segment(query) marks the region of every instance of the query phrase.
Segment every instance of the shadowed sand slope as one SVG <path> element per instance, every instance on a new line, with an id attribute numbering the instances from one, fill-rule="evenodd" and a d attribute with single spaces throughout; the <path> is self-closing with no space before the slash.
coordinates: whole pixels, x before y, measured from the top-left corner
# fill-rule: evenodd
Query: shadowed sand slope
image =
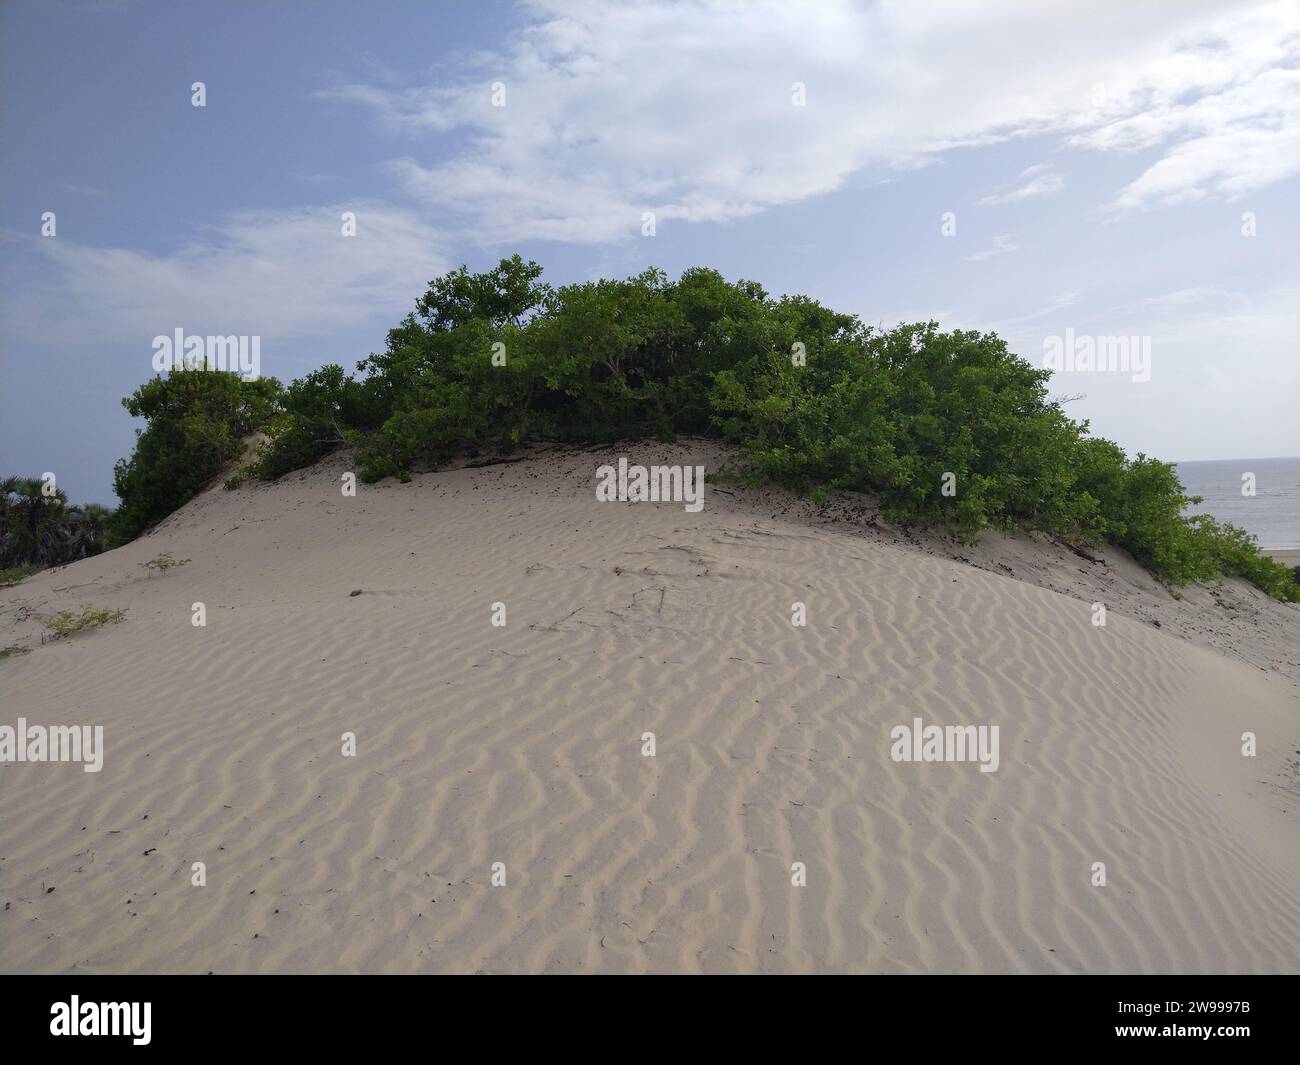
<path id="1" fill-rule="evenodd" d="M 1097 628 L 1088 602 L 948 560 L 778 515 L 757 496 L 706 489 L 706 508 L 596 502 L 593 469 L 608 456 L 552 452 L 515 464 L 432 473 L 340 494 L 342 456 L 274 485 L 207 493 L 139 543 L 0 592 L 0 644 L 36 645 L 0 663 L 6 724 L 103 724 L 107 754 L 99 774 L 68 763 L 0 765 L 0 967 L 7 971 L 642 971 L 1293 972 L 1300 943 L 1296 688 L 1286 680 L 1112 612 Z M 891 761 L 889 731 L 918 717 L 926 724 L 999 726 L 1000 768 Z M 82 604 L 125 609 L 124 623 L 38 646 L 39 616 Z M 693 461 L 689 447 L 629 448 L 631 462 Z M 161 577 L 138 566 L 163 550 L 192 561 Z M 1244 731 L 1258 736 L 1257 757 L 1241 756 Z M 190 625 L 193 603 L 205 603 L 207 627 Z M 193 862 L 206 863 L 207 886 L 191 885 Z M 807 626 L 792 626 L 792 603 L 806 603 Z M 805 863 L 807 886 L 792 885 L 792 864 Z M 356 734 L 356 757 L 340 754 L 346 732 Z M 505 604 L 505 627 L 492 626 L 493 603 Z M 1092 885 L 1095 862 L 1105 863 L 1106 886 Z"/>

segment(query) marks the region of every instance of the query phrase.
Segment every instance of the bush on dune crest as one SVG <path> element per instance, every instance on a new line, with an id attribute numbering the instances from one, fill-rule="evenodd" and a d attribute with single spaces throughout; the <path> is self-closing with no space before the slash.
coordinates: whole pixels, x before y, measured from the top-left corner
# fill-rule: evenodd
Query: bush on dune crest
<path id="1" fill-rule="evenodd" d="M 1254 538 L 1230 525 L 1181 514 L 1188 499 L 1173 467 L 1088 435 L 1088 422 L 1074 422 L 1046 394 L 1050 373 L 1019 358 L 994 334 L 940 331 L 935 322 L 878 330 L 802 296 L 772 299 L 756 282 L 728 283 L 715 270 L 689 269 L 675 282 L 656 269 L 622 281 L 603 280 L 554 288 L 540 281 L 541 267 L 514 256 L 484 274 L 462 268 L 433 281 L 410 315 L 389 332 L 385 349 L 358 363 L 356 377 L 331 364 L 279 391 L 240 400 L 241 419 L 232 419 L 224 399 L 215 430 L 197 433 L 207 479 L 217 475 L 232 421 L 256 421 L 272 438 L 253 472 L 267 479 L 309 464 L 341 445 L 354 446 L 362 479 L 409 478 L 414 465 L 440 463 L 464 446 L 508 451 L 532 439 L 588 443 L 689 434 L 717 435 L 737 446 L 747 479 L 784 484 L 821 498 L 838 488 L 878 495 L 887 518 L 901 524 L 940 524 L 970 537 L 987 528 L 1040 530 L 1080 543 L 1116 542 L 1170 585 L 1227 574 L 1243 576 L 1277 598 L 1300 599 L 1290 570 L 1259 556 Z M 125 484 L 188 453 L 184 418 L 173 419 L 167 451 L 157 450 L 153 420 L 120 478 Z M 941 491 L 947 473 L 955 474 L 956 495 Z M 146 442 L 156 450 L 147 463 L 140 456 Z"/>
<path id="2" fill-rule="evenodd" d="M 121 402 L 132 415 L 146 419 L 146 429 L 137 433 L 136 447 L 131 457 L 115 464 L 114 489 L 122 503 L 109 521 L 108 538 L 111 547 L 127 543 L 190 500 L 220 473 L 225 465 L 240 454 L 243 438 L 267 422 L 273 415 L 282 388 L 274 378 L 244 381 L 236 373 L 182 369 L 151 379 Z"/>

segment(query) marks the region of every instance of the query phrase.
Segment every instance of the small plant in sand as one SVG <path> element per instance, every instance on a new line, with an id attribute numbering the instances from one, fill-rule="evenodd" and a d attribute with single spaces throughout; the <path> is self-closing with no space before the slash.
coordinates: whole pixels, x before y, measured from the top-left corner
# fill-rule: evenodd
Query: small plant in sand
<path id="1" fill-rule="evenodd" d="M 124 612 L 116 609 L 104 609 L 98 610 L 83 606 L 79 611 L 63 611 L 46 621 L 45 626 L 57 637 L 66 637 L 81 631 L 124 620 Z"/>
<path id="2" fill-rule="evenodd" d="M 26 564 L 0 569 L 0 587 L 10 587 L 41 571 L 42 567 L 34 564 Z"/>
<path id="3" fill-rule="evenodd" d="M 29 652 L 32 648 L 15 645 L 10 645 L 0 649 L 0 660 L 25 654 Z"/>
<path id="4" fill-rule="evenodd" d="M 155 573 L 165 574 L 168 570 L 190 563 L 190 559 L 177 560 L 169 553 L 164 553 L 140 565 L 148 570 L 151 576 Z"/>

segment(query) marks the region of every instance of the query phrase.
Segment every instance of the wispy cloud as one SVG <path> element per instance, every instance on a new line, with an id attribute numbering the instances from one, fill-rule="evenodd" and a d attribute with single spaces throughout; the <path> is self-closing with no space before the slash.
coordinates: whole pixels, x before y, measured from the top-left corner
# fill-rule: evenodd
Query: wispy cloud
<path id="1" fill-rule="evenodd" d="M 988 323 L 982 327 L 987 330 L 1005 334 L 1014 328 L 1050 315 L 1079 303 L 1081 298 L 1078 292 L 1063 293 L 1046 304 L 1027 312 Z"/>
<path id="2" fill-rule="evenodd" d="M 59 186 L 63 191 L 68 192 L 74 195 L 100 199 L 105 198 L 109 195 L 107 191 L 97 187 L 85 184 L 80 184 L 68 182 L 60 182 Z"/>
<path id="3" fill-rule="evenodd" d="M 1015 185 L 1004 191 L 987 195 L 978 200 L 981 205 L 989 206 L 1054 195 L 1060 192 L 1065 186 L 1064 177 L 1057 172 L 1051 163 L 1043 163 L 1026 168 L 1020 175 Z"/>
<path id="4" fill-rule="evenodd" d="M 999 235 L 994 237 L 990 247 L 967 256 L 965 260 L 976 262 L 983 261 L 1018 250 L 1019 246 L 1011 235 Z"/>
<path id="5" fill-rule="evenodd" d="M 739 8 L 719 0 L 691 5 L 554 3 L 529 4 L 527 24 L 506 51 L 475 56 L 458 74 L 429 85 L 347 84 L 324 90 L 323 97 L 371 109 L 383 127 L 410 140 L 410 148 L 389 163 L 390 172 L 421 208 L 486 243 L 538 239 L 597 243 L 637 234 L 647 211 L 658 221 L 729 221 L 829 192 L 866 167 L 909 169 L 936 159 L 948 150 L 1038 134 L 1059 135 L 1068 146 L 1102 152 L 1160 147 L 1162 156 L 1109 198 L 1122 208 L 1241 193 L 1296 173 L 1297 15 L 1290 3 L 1260 3 L 1226 13 L 1216 4 L 1133 5 L 1100 17 L 1092 3 L 1060 3 L 1048 20 L 1031 4 L 924 5 L 827 1 L 809 9 L 771 0 Z M 1015 188 L 985 197 L 988 205 L 1049 195 L 1061 189 L 1064 178 L 1052 168 L 1030 169 Z M 441 137 L 437 156 L 422 153 L 425 134 L 466 133 L 465 146 L 448 157 Z M 504 90 L 504 106 L 494 106 L 493 84 Z"/>
<path id="6" fill-rule="evenodd" d="M 12 335 L 43 345 L 66 343 L 140 343 L 146 351 L 151 337 L 181 326 L 193 332 L 260 335 L 269 339 L 321 336 L 406 309 L 414 292 L 451 264 L 441 251 L 438 233 L 410 213 L 376 201 L 307 209 L 235 212 L 182 247 L 161 253 L 89 246 L 64 238 L 23 238 L 45 267 L 5 285 L 5 317 Z M 357 214 L 357 236 L 343 237 L 341 215 L 345 210 Z"/>

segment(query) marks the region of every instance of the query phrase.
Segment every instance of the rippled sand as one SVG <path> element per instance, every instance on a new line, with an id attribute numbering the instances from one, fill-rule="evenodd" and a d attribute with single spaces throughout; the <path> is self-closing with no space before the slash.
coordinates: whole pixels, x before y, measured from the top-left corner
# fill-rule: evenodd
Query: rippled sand
<path id="1" fill-rule="evenodd" d="M 767 495 L 710 486 L 699 515 L 672 504 L 597 503 L 592 470 L 620 452 L 639 462 L 718 462 L 710 447 L 650 445 L 602 454 L 553 452 L 511 464 L 428 474 L 339 494 L 343 455 L 278 484 L 206 493 L 144 541 L 0 592 L 0 644 L 34 645 L 31 653 L 0 661 L 5 724 L 103 724 L 107 751 L 98 775 L 67 764 L 0 765 L 0 968 L 6 971 L 1295 972 L 1300 956 L 1300 839 L 1296 818 L 1297 687 L 1289 680 L 1112 611 L 1097 628 L 1088 601 L 785 513 Z M 1001 766 L 893 763 L 888 732 L 918 716 L 927 723 L 999 726 Z M 81 604 L 126 609 L 124 623 L 40 647 L 38 616 Z M 138 564 L 166 550 L 190 563 L 151 578 Z M 1258 757 L 1241 756 L 1242 732 L 1258 735 Z M 794 602 L 807 604 L 807 627 L 791 626 Z M 196 601 L 206 604 L 207 627 L 190 625 Z M 356 734 L 357 756 L 340 755 L 345 732 Z M 807 886 L 792 885 L 793 863 L 805 863 Z M 506 604 L 506 626 L 490 625 L 496 602 Z M 208 884 L 192 886 L 193 863 L 202 861 Z M 491 886 L 494 862 L 504 863 L 505 887 Z M 1107 885 L 1093 886 L 1094 862 L 1105 863 Z M 642 755 L 644 733 L 655 733 L 656 755 Z"/>

